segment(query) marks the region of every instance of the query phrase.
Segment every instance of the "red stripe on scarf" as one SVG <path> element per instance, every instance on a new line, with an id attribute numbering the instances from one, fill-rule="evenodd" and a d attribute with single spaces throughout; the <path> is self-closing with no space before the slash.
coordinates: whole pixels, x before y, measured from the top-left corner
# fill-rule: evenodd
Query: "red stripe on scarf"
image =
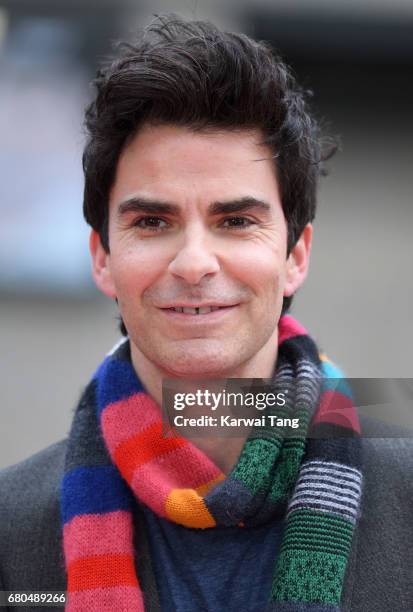
<path id="1" fill-rule="evenodd" d="M 119 554 L 106 554 L 104 555 L 94 556 L 81 558 L 74 561 L 68 565 L 68 592 L 78 591 L 100 587 L 109 587 L 121 585 L 126 585 L 140 587 L 135 571 L 133 555 Z"/>
<path id="2" fill-rule="evenodd" d="M 278 326 L 278 345 L 291 338 L 302 335 L 308 335 L 307 331 L 299 322 L 289 315 L 285 315 L 280 318 Z"/>
<path id="3" fill-rule="evenodd" d="M 350 429 L 360 434 L 361 430 L 358 414 L 351 399 L 338 391 L 332 390 L 327 390 L 321 395 L 318 409 L 312 420 L 312 424 L 325 423 L 329 423 Z"/>
<path id="4" fill-rule="evenodd" d="M 156 457 L 162 456 L 188 444 L 187 440 L 183 438 L 163 438 L 163 425 L 161 421 L 155 423 L 144 431 L 137 434 L 128 439 L 117 447 L 112 458 L 126 480 L 130 482 L 134 472 L 138 467 L 150 461 Z"/>

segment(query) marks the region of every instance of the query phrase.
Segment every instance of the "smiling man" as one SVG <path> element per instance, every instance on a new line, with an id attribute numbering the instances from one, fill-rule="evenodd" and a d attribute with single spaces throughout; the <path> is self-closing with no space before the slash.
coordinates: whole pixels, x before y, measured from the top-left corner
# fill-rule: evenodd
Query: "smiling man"
<path id="1" fill-rule="evenodd" d="M 211 24 L 166 16 L 156 19 L 135 42 L 121 45 L 113 62 L 97 74 L 97 93 L 86 113 L 88 136 L 83 159 L 85 177 L 84 216 L 92 228 L 90 242 L 94 278 L 99 290 L 118 303 L 124 338 L 103 360 L 81 397 L 68 438 L 0 474 L 0 590 L 67 591 L 66 608 L 71 611 L 138 612 L 314 612 L 411 610 L 411 534 L 408 504 L 402 503 L 396 513 L 394 499 L 409 501 L 409 442 L 360 438 L 360 424 L 347 383 L 304 328 L 288 312 L 292 298 L 307 276 L 318 178 L 327 154 L 320 145 L 317 122 L 309 114 L 304 94 L 281 59 L 267 45 L 238 34 L 223 32 Z M 165 378 L 182 385 L 196 378 L 205 387 L 221 379 L 268 379 L 273 396 L 284 400 L 274 413 L 267 394 L 265 413 L 247 433 L 223 436 L 164 435 L 161 410 Z M 295 423 L 293 432 L 277 423 Z"/>
<path id="2" fill-rule="evenodd" d="M 218 129 L 196 132 L 187 127 L 148 124 L 141 127 L 121 154 L 109 200 L 109 250 L 105 249 L 96 230 L 92 231 L 91 246 L 96 284 L 103 292 L 117 301 L 131 342 L 132 363 L 153 397 L 161 404 L 162 378 L 185 377 L 268 377 L 272 375 L 277 353 L 278 322 L 284 297 L 292 295 L 302 282 L 307 271 L 311 239 L 311 225 L 307 223 L 287 258 L 288 229 L 281 202 L 280 191 L 270 147 L 262 144 L 263 136 L 259 129 L 235 131 Z"/>

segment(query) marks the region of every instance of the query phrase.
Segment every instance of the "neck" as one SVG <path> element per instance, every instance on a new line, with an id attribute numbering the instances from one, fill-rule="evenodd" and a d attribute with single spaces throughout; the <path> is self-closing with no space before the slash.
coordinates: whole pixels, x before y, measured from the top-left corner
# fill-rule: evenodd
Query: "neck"
<path id="1" fill-rule="evenodd" d="M 237 461 L 248 434 L 227 437 L 221 436 L 192 436 L 185 434 L 185 437 L 206 454 L 221 470 L 224 474 L 228 474 Z M 272 378 L 278 351 L 278 332 L 277 327 L 269 341 L 249 360 L 230 369 L 215 378 Z M 139 378 L 147 391 L 160 407 L 162 404 L 162 381 L 166 378 L 172 379 L 177 378 L 174 374 L 150 360 L 149 360 L 131 340 L 131 353 L 132 363 Z M 187 378 L 203 378 L 202 372 L 196 373 L 191 372 Z M 185 374 L 179 377 L 185 379 Z"/>

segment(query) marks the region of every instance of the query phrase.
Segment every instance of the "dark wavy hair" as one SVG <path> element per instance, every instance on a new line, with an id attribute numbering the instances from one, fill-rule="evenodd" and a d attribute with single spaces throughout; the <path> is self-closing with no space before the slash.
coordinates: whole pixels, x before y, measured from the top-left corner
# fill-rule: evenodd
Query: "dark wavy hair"
<path id="1" fill-rule="evenodd" d="M 160 15 L 134 41 L 117 43 L 115 56 L 100 69 L 95 80 L 96 96 L 86 110 L 85 117 L 87 140 L 83 156 L 83 166 L 85 178 L 83 209 L 86 221 L 99 233 L 104 248 L 109 252 L 108 229 L 108 201 L 119 157 L 124 147 L 145 122 L 183 126 L 196 130 L 223 130 L 258 129 L 263 135 L 262 142 L 270 147 L 277 171 L 283 208 L 288 228 L 288 255 L 307 223 L 315 219 L 317 178 L 324 172 L 323 163 L 334 151 L 334 144 L 328 141 L 322 146 L 319 124 L 309 112 L 306 99 L 310 93 L 299 87 L 289 68 L 268 43 L 254 40 L 243 34 L 225 32 L 206 21 L 187 21 L 176 15 Z M 289 308 L 292 298 L 284 298 L 283 311 Z"/>

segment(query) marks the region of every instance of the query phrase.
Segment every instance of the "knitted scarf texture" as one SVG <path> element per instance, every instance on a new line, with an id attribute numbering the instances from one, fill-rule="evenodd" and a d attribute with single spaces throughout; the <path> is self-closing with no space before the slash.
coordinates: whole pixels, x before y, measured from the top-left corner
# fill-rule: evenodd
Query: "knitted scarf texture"
<path id="1" fill-rule="evenodd" d="M 61 490 L 61 509 L 64 552 L 68 583 L 66 610 L 98 612 L 145 612 L 144 596 L 139 581 L 139 559 L 135 559 L 132 516 L 133 498 L 163 518 L 191 529 L 203 529 L 236 526 L 240 528 L 257 526 L 279 518 L 285 518 L 281 547 L 274 567 L 271 593 L 266 610 L 277 612 L 338 612 L 353 533 L 359 514 L 362 486 L 360 428 L 348 385 L 339 370 L 324 356 L 319 353 L 315 343 L 301 324 L 288 314 L 280 317 L 278 355 L 271 386 L 276 393 L 288 389 L 286 406 L 265 409 L 270 413 L 299 419 L 298 429 L 263 426 L 252 428 L 237 462 L 227 476 L 199 449 L 182 435 L 164 436 L 161 409 L 145 390 L 132 365 L 128 340 L 105 358 L 85 390 L 75 413 L 69 437 Z"/>

